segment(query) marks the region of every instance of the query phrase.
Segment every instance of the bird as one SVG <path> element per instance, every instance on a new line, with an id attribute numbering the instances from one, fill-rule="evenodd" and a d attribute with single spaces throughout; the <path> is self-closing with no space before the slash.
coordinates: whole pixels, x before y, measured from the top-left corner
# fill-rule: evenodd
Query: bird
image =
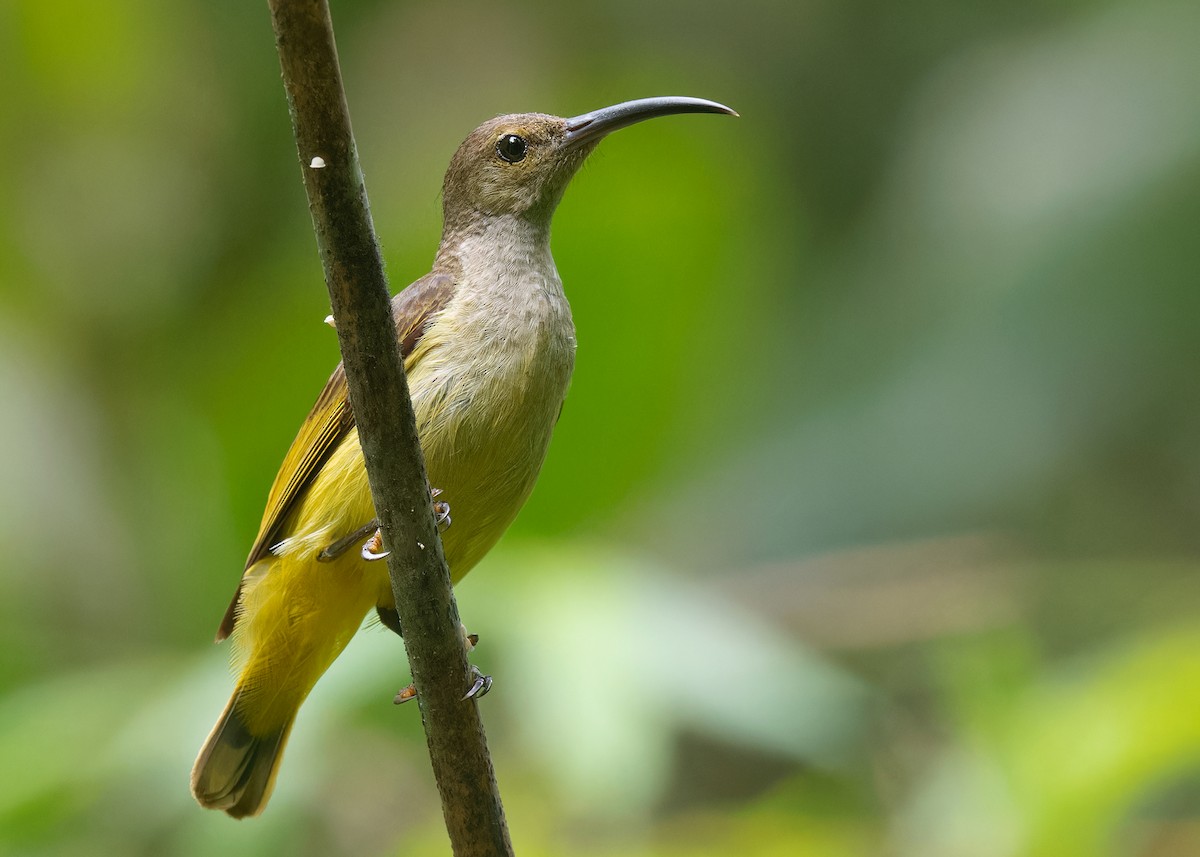
<path id="1" fill-rule="evenodd" d="M 684 113 L 738 114 L 724 105 L 703 99 L 671 96 L 638 99 L 567 118 L 538 113 L 507 114 L 486 121 L 468 135 L 451 158 L 442 187 L 443 231 L 431 271 L 394 296 L 392 309 L 429 479 L 443 526 L 443 547 L 454 584 L 482 559 L 513 521 L 533 489 L 566 396 L 575 361 L 576 341 L 571 311 L 550 250 L 551 220 L 568 184 L 603 136 L 646 119 Z M 262 521 L 236 592 L 217 632 L 217 642 L 231 637 L 237 678 L 233 693 L 199 753 L 191 775 L 191 792 L 200 805 L 240 818 L 261 814 L 274 788 L 283 752 L 300 706 L 373 609 L 388 628 L 401 633 L 391 585 L 379 551 L 377 525 L 343 368 L 339 363 L 297 433 L 270 490 Z M 477 681 L 471 692 L 488 689 Z"/>

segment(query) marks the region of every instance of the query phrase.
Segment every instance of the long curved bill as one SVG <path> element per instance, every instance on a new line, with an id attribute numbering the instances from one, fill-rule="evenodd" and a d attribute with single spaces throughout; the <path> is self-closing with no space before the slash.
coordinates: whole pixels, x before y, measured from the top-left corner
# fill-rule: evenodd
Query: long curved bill
<path id="1" fill-rule="evenodd" d="M 735 110 L 714 101 L 688 97 L 655 97 L 629 101 L 592 111 L 566 120 L 565 147 L 572 147 L 591 141 L 595 141 L 612 132 L 647 119 L 682 113 L 710 113 L 738 116 Z"/>

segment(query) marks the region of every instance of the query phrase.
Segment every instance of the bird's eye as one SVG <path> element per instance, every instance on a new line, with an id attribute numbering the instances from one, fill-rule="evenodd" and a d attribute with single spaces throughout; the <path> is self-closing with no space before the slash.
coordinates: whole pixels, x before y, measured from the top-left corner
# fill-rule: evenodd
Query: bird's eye
<path id="1" fill-rule="evenodd" d="M 496 151 L 501 158 L 510 163 L 520 162 L 527 154 L 527 142 L 521 137 L 514 134 L 508 134 L 500 137 L 496 144 Z"/>

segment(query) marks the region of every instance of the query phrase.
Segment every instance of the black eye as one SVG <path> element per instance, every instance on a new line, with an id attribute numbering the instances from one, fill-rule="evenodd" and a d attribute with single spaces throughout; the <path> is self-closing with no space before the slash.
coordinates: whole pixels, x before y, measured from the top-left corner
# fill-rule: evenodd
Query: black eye
<path id="1" fill-rule="evenodd" d="M 500 137 L 496 144 L 496 151 L 501 158 L 510 163 L 515 163 L 521 161 L 527 153 L 527 142 L 521 137 L 514 134 L 508 134 Z"/>

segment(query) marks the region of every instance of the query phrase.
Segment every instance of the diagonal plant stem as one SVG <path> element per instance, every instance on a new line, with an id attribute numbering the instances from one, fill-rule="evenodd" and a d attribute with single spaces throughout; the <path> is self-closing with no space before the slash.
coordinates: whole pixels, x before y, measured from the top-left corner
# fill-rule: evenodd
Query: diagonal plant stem
<path id="1" fill-rule="evenodd" d="M 334 316 L 350 394 L 374 502 L 390 554 L 387 561 L 452 851 L 458 857 L 512 855 L 507 826 L 476 702 L 461 699 L 470 682 L 460 622 L 435 521 L 413 411 L 393 324 L 388 288 L 352 134 L 326 0 L 268 0 L 301 167 Z"/>

